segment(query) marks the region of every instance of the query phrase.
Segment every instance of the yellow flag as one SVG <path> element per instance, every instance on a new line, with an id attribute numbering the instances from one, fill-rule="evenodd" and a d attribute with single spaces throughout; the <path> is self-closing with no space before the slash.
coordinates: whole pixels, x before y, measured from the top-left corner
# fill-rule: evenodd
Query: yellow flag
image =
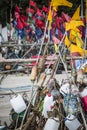
<path id="1" fill-rule="evenodd" d="M 54 43 L 55 52 L 58 53 L 58 45 Z"/>
<path id="2" fill-rule="evenodd" d="M 52 21 L 52 12 L 51 8 L 50 8 L 48 16 L 48 19 L 51 23 Z"/>
<path id="3" fill-rule="evenodd" d="M 71 29 L 69 37 L 71 42 L 76 43 L 76 35 L 75 37 L 72 33 L 73 29 L 72 31 Z"/>
<path id="4" fill-rule="evenodd" d="M 70 2 L 66 0 L 52 0 L 51 5 L 54 6 L 65 6 L 72 7 L 73 4 Z"/>
<path id="5" fill-rule="evenodd" d="M 73 16 L 72 17 L 73 20 L 80 20 L 80 5 L 76 10 Z"/>
<path id="6" fill-rule="evenodd" d="M 77 32 L 76 41 L 77 46 L 82 47 L 83 47 L 84 43 L 81 37 L 81 35 L 82 34 L 78 33 Z"/>
<path id="7" fill-rule="evenodd" d="M 81 37 L 81 34 L 80 33 L 73 30 L 71 30 L 71 34 L 73 35 L 76 40 L 76 42 L 74 42 L 78 45 L 76 46 L 83 47 L 84 42 L 83 41 Z"/>
<path id="8" fill-rule="evenodd" d="M 71 20 L 70 22 L 66 22 L 65 25 L 65 27 L 66 31 L 71 30 L 71 29 L 79 32 L 79 29 L 77 27 L 81 26 L 85 26 L 84 25 L 83 21 L 81 21 Z"/>
<path id="9" fill-rule="evenodd" d="M 71 46 L 68 48 L 70 52 L 70 53 L 77 52 L 82 56 L 84 56 L 84 53 L 87 54 L 87 50 L 85 50 L 81 48 L 76 45 L 71 44 Z M 85 51 L 85 52 L 84 52 Z"/>
<path id="10" fill-rule="evenodd" d="M 64 42 L 67 47 L 69 47 L 71 43 L 70 40 L 69 40 L 67 35 L 66 34 L 65 41 L 66 42 Z"/>

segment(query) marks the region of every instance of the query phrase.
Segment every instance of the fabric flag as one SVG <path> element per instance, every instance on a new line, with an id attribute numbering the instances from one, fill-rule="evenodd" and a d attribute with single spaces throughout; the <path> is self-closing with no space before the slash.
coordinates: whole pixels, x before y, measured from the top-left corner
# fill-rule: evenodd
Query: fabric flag
<path id="1" fill-rule="evenodd" d="M 20 7 L 18 6 L 16 6 L 15 9 L 16 12 L 20 13 L 21 11 L 20 12 Z"/>
<path id="2" fill-rule="evenodd" d="M 48 19 L 51 23 L 52 21 L 52 12 L 51 8 L 50 8 L 48 16 Z"/>
<path id="3" fill-rule="evenodd" d="M 18 19 L 17 22 L 17 28 L 19 29 L 23 29 L 24 27 L 22 22 L 21 19 Z"/>
<path id="4" fill-rule="evenodd" d="M 30 1 L 30 6 L 36 7 L 36 2 L 35 2 L 31 0 Z"/>
<path id="5" fill-rule="evenodd" d="M 18 12 L 14 12 L 14 15 L 16 19 L 19 19 L 20 18 L 20 14 Z"/>
<path id="6" fill-rule="evenodd" d="M 43 16 L 40 9 L 37 8 L 36 14 L 39 16 Z"/>
<path id="7" fill-rule="evenodd" d="M 58 6 L 53 6 L 53 10 L 57 12 L 58 8 Z"/>
<path id="8" fill-rule="evenodd" d="M 72 17 L 73 20 L 80 20 L 80 6 L 79 6 Z"/>
<path id="9" fill-rule="evenodd" d="M 83 21 L 79 21 L 71 20 L 68 24 L 68 22 L 65 23 L 65 27 L 66 31 L 72 30 L 71 29 L 79 32 L 79 29 L 77 27 L 81 26 L 85 26 L 84 25 Z"/>
<path id="10" fill-rule="evenodd" d="M 26 11 L 27 15 L 29 13 L 34 14 L 34 10 L 30 8 L 27 8 Z"/>
<path id="11" fill-rule="evenodd" d="M 42 9 L 42 11 L 47 13 L 48 12 L 48 8 L 45 6 L 43 6 Z"/>
<path id="12" fill-rule="evenodd" d="M 75 30 L 71 30 L 72 35 L 75 36 L 76 40 L 76 42 L 77 46 L 82 47 L 83 47 L 84 43 L 81 37 L 81 34 L 78 32 L 73 31 Z"/>
<path id="13" fill-rule="evenodd" d="M 61 17 L 57 17 L 56 20 L 56 26 L 59 30 L 61 27 L 62 22 L 63 24 L 63 19 Z"/>
<path id="14" fill-rule="evenodd" d="M 71 17 L 67 14 L 66 15 L 63 11 L 62 13 L 62 16 L 61 16 L 66 22 L 70 22 L 71 21 Z"/>
<path id="15" fill-rule="evenodd" d="M 70 2 L 66 0 L 52 0 L 51 4 L 54 8 L 55 5 L 55 7 L 60 6 L 65 6 L 72 7 L 73 4 Z"/>
<path id="16" fill-rule="evenodd" d="M 58 45 L 56 44 L 54 44 L 55 52 L 58 53 Z"/>
<path id="17" fill-rule="evenodd" d="M 54 9 L 53 13 L 53 17 L 54 19 L 57 15 L 56 11 Z"/>
<path id="18" fill-rule="evenodd" d="M 77 52 L 82 56 L 84 56 L 84 53 L 87 54 L 87 50 L 85 50 L 77 46 L 78 45 L 70 44 L 72 45 L 68 48 L 71 54 L 72 53 Z"/>
<path id="19" fill-rule="evenodd" d="M 55 44 L 59 44 L 60 42 L 60 40 L 54 36 L 52 36 L 52 39 Z"/>
<path id="20" fill-rule="evenodd" d="M 69 40 L 67 35 L 66 35 L 64 43 L 68 48 L 71 44 L 70 40 Z"/>

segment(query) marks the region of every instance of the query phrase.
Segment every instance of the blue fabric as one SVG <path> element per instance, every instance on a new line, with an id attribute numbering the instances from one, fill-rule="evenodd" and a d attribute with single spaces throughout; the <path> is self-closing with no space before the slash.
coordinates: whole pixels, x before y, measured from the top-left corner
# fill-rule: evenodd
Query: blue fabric
<path id="1" fill-rule="evenodd" d="M 41 38 L 42 32 L 39 28 L 36 28 L 35 32 L 38 39 Z"/>

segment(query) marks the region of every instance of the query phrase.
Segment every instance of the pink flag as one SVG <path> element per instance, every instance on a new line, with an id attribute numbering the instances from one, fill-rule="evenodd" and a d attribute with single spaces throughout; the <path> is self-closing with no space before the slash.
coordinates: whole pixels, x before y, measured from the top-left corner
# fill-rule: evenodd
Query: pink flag
<path id="1" fill-rule="evenodd" d="M 60 42 L 60 40 L 54 36 L 52 36 L 52 39 L 55 44 L 59 44 Z"/>

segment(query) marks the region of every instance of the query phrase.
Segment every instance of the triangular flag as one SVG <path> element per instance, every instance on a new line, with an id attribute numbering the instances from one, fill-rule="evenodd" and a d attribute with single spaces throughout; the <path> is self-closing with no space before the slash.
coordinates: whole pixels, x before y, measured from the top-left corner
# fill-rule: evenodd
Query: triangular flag
<path id="1" fill-rule="evenodd" d="M 70 2 L 66 0 L 52 0 L 51 4 L 54 8 L 55 5 L 55 7 L 60 6 L 65 6 L 72 7 L 73 4 Z"/>
<path id="2" fill-rule="evenodd" d="M 65 27 L 66 31 L 72 30 L 71 29 L 79 32 L 79 29 L 77 27 L 81 26 L 85 26 L 84 25 L 83 21 L 81 21 L 71 20 L 68 24 L 68 22 L 65 23 Z"/>
<path id="3" fill-rule="evenodd" d="M 65 41 L 66 42 L 64 42 L 67 47 L 69 47 L 71 43 L 70 40 L 69 40 L 67 35 L 66 34 Z"/>
<path id="4" fill-rule="evenodd" d="M 48 19 L 51 23 L 52 21 L 52 12 L 51 8 L 50 8 L 48 16 Z"/>
<path id="5" fill-rule="evenodd" d="M 76 41 L 75 44 L 76 42 L 77 46 L 82 47 L 84 44 L 83 39 L 82 41 L 81 34 L 78 32 L 73 31 L 75 30 L 71 30 L 71 34 L 75 37 Z"/>
<path id="6" fill-rule="evenodd" d="M 77 46 L 78 45 L 71 44 L 72 45 L 68 48 L 70 52 L 71 53 L 77 52 L 82 56 L 84 56 L 85 52 L 87 55 L 87 50 L 85 50 Z"/>
<path id="7" fill-rule="evenodd" d="M 73 20 L 80 20 L 80 5 L 76 10 L 73 16 L 72 17 Z"/>
<path id="8" fill-rule="evenodd" d="M 36 2 L 35 2 L 31 0 L 30 0 L 30 4 L 29 2 L 30 6 L 35 7 L 36 7 Z"/>

